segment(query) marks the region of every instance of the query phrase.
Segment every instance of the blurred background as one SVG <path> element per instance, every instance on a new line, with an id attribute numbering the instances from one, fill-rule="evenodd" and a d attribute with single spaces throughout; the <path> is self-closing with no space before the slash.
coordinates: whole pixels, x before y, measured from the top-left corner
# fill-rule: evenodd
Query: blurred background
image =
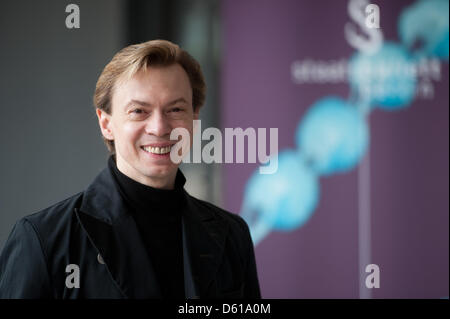
<path id="1" fill-rule="evenodd" d="M 206 103 L 201 112 L 202 127 L 237 128 L 278 128 L 278 172 L 270 175 L 258 174 L 259 164 L 183 164 L 182 169 L 188 180 L 186 187 L 191 194 L 244 217 L 250 226 L 254 243 L 261 289 L 264 298 L 449 298 L 449 70 L 448 66 L 449 32 L 448 0 L 338 0 L 167 0 L 127 1 L 123 0 L 69 1 L 56 0 L 18 1 L 2 1 L 0 12 L 0 250 L 16 221 L 83 190 L 105 166 L 108 155 L 102 140 L 92 102 L 96 81 L 102 70 L 116 52 L 127 45 L 154 39 L 171 40 L 190 52 L 202 65 L 208 87 Z M 80 28 L 67 29 L 66 24 L 66 5 L 76 3 L 80 10 Z M 374 263 L 379 271 L 379 288 L 368 288 L 366 266 Z M 369 3 L 379 6 L 379 25 L 376 29 L 377 9 L 365 10 Z"/>

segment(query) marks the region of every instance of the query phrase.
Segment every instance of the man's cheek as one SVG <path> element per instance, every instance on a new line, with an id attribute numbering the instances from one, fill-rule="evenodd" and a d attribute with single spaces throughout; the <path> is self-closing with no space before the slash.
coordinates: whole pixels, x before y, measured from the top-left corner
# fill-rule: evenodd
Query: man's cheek
<path id="1" fill-rule="evenodd" d="M 124 126 L 122 132 L 121 131 L 121 136 L 125 143 L 126 143 L 130 146 L 133 147 L 138 145 L 139 137 L 140 137 L 139 133 L 135 128 L 128 126 Z"/>

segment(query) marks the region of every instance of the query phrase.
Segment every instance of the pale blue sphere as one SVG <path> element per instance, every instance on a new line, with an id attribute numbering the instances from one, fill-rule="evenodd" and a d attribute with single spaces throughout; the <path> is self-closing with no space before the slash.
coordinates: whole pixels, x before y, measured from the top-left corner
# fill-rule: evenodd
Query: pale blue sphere
<path id="1" fill-rule="evenodd" d="M 349 80 L 352 90 L 358 92 L 361 102 L 366 101 L 372 106 L 376 106 L 385 110 L 395 110 L 406 107 L 413 101 L 416 93 L 416 75 L 414 67 L 414 61 L 408 52 L 402 45 L 386 42 L 382 46 L 376 53 L 369 53 L 359 52 L 353 55 L 349 63 Z"/>
<path id="2" fill-rule="evenodd" d="M 246 185 L 244 197 L 244 206 L 247 213 L 251 211 L 267 225 L 274 230 L 289 231 L 299 227 L 308 221 L 315 209 L 318 202 L 319 194 L 319 186 L 317 177 L 305 164 L 298 152 L 291 150 L 285 150 L 278 154 L 278 170 L 273 174 L 261 174 L 257 169 L 248 181 Z M 255 223 L 248 220 L 250 227 Z"/>
<path id="3" fill-rule="evenodd" d="M 402 42 L 407 48 L 414 51 L 417 56 L 436 57 L 449 60 L 449 0 L 421 0 L 404 9 L 399 19 L 398 28 L 399 35 Z M 419 48 L 415 48 L 418 44 Z"/>
<path id="4" fill-rule="evenodd" d="M 364 117 L 356 107 L 341 99 L 336 97 L 326 97 L 313 104 L 302 119 L 297 128 L 296 133 L 296 142 L 300 151 L 317 174 L 322 175 L 327 175 L 340 172 L 345 172 L 354 168 L 364 155 L 368 147 L 369 141 L 369 129 Z"/>

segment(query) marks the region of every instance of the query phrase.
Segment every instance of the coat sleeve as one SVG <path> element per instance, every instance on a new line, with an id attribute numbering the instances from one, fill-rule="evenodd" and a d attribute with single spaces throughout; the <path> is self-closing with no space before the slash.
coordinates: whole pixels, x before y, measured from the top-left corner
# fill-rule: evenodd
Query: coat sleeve
<path id="1" fill-rule="evenodd" d="M 22 219 L 17 222 L 8 238 L 0 256 L 0 298 L 23 299 L 52 298 L 50 279 L 48 272 L 47 264 L 44 252 L 42 248 L 42 243 L 32 223 L 25 219 Z"/>
<path id="2" fill-rule="evenodd" d="M 245 228 L 245 236 L 246 236 L 245 240 L 247 243 L 247 258 L 248 258 L 245 275 L 244 298 L 253 299 L 261 299 L 261 296 L 259 283 L 255 258 L 254 247 L 250 233 L 249 227 L 245 221 L 243 221 Z"/>

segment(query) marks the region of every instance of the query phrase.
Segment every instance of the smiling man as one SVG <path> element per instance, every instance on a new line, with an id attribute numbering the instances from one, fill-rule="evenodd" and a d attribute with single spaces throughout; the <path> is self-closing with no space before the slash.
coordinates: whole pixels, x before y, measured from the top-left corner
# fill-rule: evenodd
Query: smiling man
<path id="1" fill-rule="evenodd" d="M 198 119 L 199 105 L 193 106 L 191 85 L 187 74 L 179 64 L 173 64 L 169 66 L 150 66 L 138 72 L 128 81 L 116 85 L 111 104 L 115 106 L 110 115 L 100 107 L 96 109 L 103 135 L 108 141 L 114 141 L 117 167 L 124 174 L 140 183 L 157 188 L 168 189 L 173 188 L 178 165 L 170 161 L 170 150 L 176 141 L 171 141 L 169 137 L 172 130 L 179 127 L 186 128 L 192 136 L 193 119 Z"/>
<path id="2" fill-rule="evenodd" d="M 261 298 L 253 247 L 247 224 L 240 217 L 191 196 L 184 189 L 185 179 L 177 164 L 171 161 L 170 152 L 176 141 L 170 140 L 170 133 L 176 128 L 185 128 L 190 134 L 192 144 L 193 120 L 197 119 L 205 97 L 205 83 L 199 64 L 186 52 L 170 41 L 155 40 L 127 47 L 118 52 L 99 77 L 94 96 L 94 103 L 102 135 L 110 153 L 107 166 L 84 191 L 39 212 L 23 218 L 17 222 L 7 241 L 0 257 L 0 298 Z"/>

